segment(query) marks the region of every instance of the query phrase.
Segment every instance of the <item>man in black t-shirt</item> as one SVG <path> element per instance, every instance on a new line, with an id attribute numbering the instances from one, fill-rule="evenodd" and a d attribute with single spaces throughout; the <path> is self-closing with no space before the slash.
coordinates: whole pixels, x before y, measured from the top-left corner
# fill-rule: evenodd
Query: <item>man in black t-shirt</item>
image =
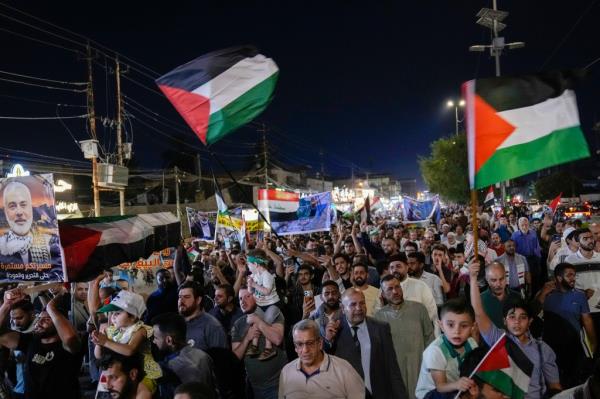
<path id="1" fill-rule="evenodd" d="M 57 309 L 61 299 L 59 295 L 50 301 L 39 315 L 32 333 L 22 333 L 9 330 L 0 331 L 0 344 L 6 348 L 19 350 L 23 352 L 26 360 L 24 370 L 25 392 L 25 398 L 56 397 L 72 399 L 80 397 L 78 376 L 81 364 L 80 347 L 80 342 L 76 331 L 65 316 Z M 0 325 L 4 325 L 10 311 L 12 304 L 25 298 L 24 294 L 18 289 L 5 292 L 4 302 L 0 308 Z"/>

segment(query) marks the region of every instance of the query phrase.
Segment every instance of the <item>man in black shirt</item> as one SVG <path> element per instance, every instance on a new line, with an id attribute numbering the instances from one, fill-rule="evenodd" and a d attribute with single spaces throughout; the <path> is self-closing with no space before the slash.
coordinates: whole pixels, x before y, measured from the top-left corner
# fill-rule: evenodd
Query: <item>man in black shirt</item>
<path id="1" fill-rule="evenodd" d="M 55 397 L 76 399 L 80 397 L 78 376 L 81 364 L 80 343 L 77 333 L 66 317 L 57 309 L 62 297 L 56 296 L 49 302 L 39 315 L 32 333 L 21 333 L 16 331 L 6 330 L 0 332 L 0 344 L 6 348 L 19 350 L 23 352 L 26 360 L 24 372 L 25 390 L 25 398 Z M 5 293 L 4 302 L 0 308 L 0 325 L 4 325 L 12 305 L 26 297 L 19 288 Z"/>

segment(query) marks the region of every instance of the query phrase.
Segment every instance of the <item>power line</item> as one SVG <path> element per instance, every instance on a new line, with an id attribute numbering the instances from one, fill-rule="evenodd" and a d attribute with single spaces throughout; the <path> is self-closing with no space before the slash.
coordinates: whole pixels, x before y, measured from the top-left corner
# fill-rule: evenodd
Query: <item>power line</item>
<path id="1" fill-rule="evenodd" d="M 58 117 L 29 117 L 7 116 L 0 116 L 0 119 L 21 120 L 47 120 L 68 119 L 73 119 L 88 118 L 90 114 L 85 114 L 83 115 L 70 116 Z"/>
<path id="2" fill-rule="evenodd" d="M 4 28 L 0 28 L 0 30 L 13 35 L 33 41 L 57 48 L 62 49 L 78 54 L 82 54 L 80 51 L 70 48 L 53 43 L 49 42 L 19 33 Z"/>
<path id="3" fill-rule="evenodd" d="M 579 17 L 571 28 L 567 33 L 561 40 L 553 50 L 548 57 L 544 62 L 540 68 L 541 71 L 547 64 L 556 54 L 560 49 L 565 44 L 567 40 L 574 31 L 579 24 L 588 13 L 598 2 L 598 0 L 592 0 L 588 6 Z"/>
<path id="4" fill-rule="evenodd" d="M 84 39 L 85 43 L 79 42 L 70 38 L 51 32 L 13 17 L 0 13 L 0 15 L 14 22 L 22 24 L 29 27 L 78 45 L 86 48 L 87 42 L 94 43 L 96 47 L 95 50 L 108 58 L 116 59 L 98 48 L 101 48 L 110 51 L 128 61 L 132 64 L 138 65 L 141 68 L 138 68 L 128 65 L 139 73 L 153 80 L 161 74 L 144 65 L 128 57 L 121 55 L 116 51 L 97 42 L 83 35 L 74 32 L 32 15 L 3 3 L 0 3 L 0 5 L 27 16 L 37 21 L 69 33 L 70 34 L 78 37 Z M 153 74 L 151 75 L 139 69 L 142 68 Z"/>
<path id="5" fill-rule="evenodd" d="M 8 98 L 23 101 L 36 103 L 47 104 L 60 107 L 68 107 L 87 108 L 87 106 L 83 105 L 66 104 L 46 101 L 25 97 L 0 94 L 0 97 Z"/>
<path id="6" fill-rule="evenodd" d="M 3 81 L 11 83 L 19 84 L 44 88 L 55 90 L 57 90 L 75 92 L 81 93 L 87 91 L 84 89 L 78 89 L 64 88 L 52 86 L 36 84 L 35 83 L 31 83 L 20 81 L 10 79 L 0 78 L 0 81 Z"/>
<path id="7" fill-rule="evenodd" d="M 14 73 L 6 71 L 0 70 L 0 73 L 6 74 L 11 76 L 15 76 L 25 78 L 38 80 L 47 82 L 63 84 L 79 85 L 83 85 L 83 86 L 87 85 L 87 82 L 71 82 L 55 80 L 28 75 Z"/>

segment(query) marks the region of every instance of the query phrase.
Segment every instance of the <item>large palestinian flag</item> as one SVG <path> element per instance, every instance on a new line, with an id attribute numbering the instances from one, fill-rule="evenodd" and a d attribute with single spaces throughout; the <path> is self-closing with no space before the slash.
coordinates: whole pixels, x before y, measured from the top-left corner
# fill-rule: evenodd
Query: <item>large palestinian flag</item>
<path id="1" fill-rule="evenodd" d="M 207 145 L 214 143 L 230 132 L 252 120 L 264 110 L 271 100 L 278 76 L 278 67 L 272 60 L 258 53 L 257 49 L 251 46 L 242 46 L 223 49 L 204 55 L 176 68 L 156 80 L 159 87 L 203 143 Z"/>
<path id="2" fill-rule="evenodd" d="M 575 160 L 589 156 L 589 150 L 581 128 L 573 85 L 575 74 L 570 73 L 552 72 L 544 74 L 516 77 L 501 77 L 472 80 L 463 84 L 463 94 L 466 100 L 466 113 L 470 184 L 472 189 L 478 189 L 555 165 Z"/>
<path id="3" fill-rule="evenodd" d="M 170 247 L 175 247 L 179 244 L 181 235 L 180 228 L 180 223 L 172 213 L 168 212 L 144 214 L 132 216 L 112 216 L 92 218 L 84 218 L 66 219 L 59 222 L 59 229 L 61 241 L 64 250 L 65 260 L 69 281 L 87 281 L 97 276 L 102 270 L 116 266 L 122 263 L 136 261 L 142 258 L 146 259 L 154 252 Z"/>
<path id="4" fill-rule="evenodd" d="M 531 375 L 533 371 L 533 364 L 518 346 L 504 334 L 492 347 L 478 367 L 474 372 L 477 377 L 513 399 L 520 399 L 524 398 L 528 391 Z"/>

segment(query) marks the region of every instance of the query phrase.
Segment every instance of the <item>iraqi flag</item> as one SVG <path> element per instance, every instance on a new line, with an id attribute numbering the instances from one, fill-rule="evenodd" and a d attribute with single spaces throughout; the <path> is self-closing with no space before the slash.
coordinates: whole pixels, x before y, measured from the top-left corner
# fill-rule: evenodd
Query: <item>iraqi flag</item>
<path id="1" fill-rule="evenodd" d="M 252 46 L 239 46 L 216 51 L 199 57 L 158 78 L 156 82 L 161 90 L 204 144 L 209 145 L 217 141 L 229 133 L 252 120 L 264 110 L 271 100 L 278 76 L 278 68 L 274 61 L 258 53 L 257 49 Z"/>
<path id="2" fill-rule="evenodd" d="M 87 281 L 97 277 L 102 270 L 124 263 L 136 261 L 141 258 L 146 259 L 154 252 L 179 245 L 181 237 L 179 220 L 170 212 L 159 212 L 161 213 L 143 214 L 128 216 L 111 216 L 103 217 L 66 219 L 59 222 L 60 241 L 63 246 L 69 281 Z"/>
<path id="3" fill-rule="evenodd" d="M 470 187 L 475 190 L 545 168 L 590 156 L 587 143 L 581 129 L 575 94 L 572 88 L 575 75 L 571 73 L 552 72 L 543 74 L 515 77 L 501 77 L 472 80 L 463 84 L 463 94 L 466 99 L 466 112 Z"/>
<path id="4" fill-rule="evenodd" d="M 490 207 L 494 205 L 494 198 L 495 200 L 494 192 L 494 188 L 492 184 L 489 189 L 484 201 L 484 207 Z"/>
<path id="5" fill-rule="evenodd" d="M 504 334 L 501 338 L 495 343 L 478 366 L 473 373 L 477 377 L 513 399 L 520 399 L 524 398 L 528 391 L 530 379 L 533 371 L 533 364 L 518 346 Z"/>

